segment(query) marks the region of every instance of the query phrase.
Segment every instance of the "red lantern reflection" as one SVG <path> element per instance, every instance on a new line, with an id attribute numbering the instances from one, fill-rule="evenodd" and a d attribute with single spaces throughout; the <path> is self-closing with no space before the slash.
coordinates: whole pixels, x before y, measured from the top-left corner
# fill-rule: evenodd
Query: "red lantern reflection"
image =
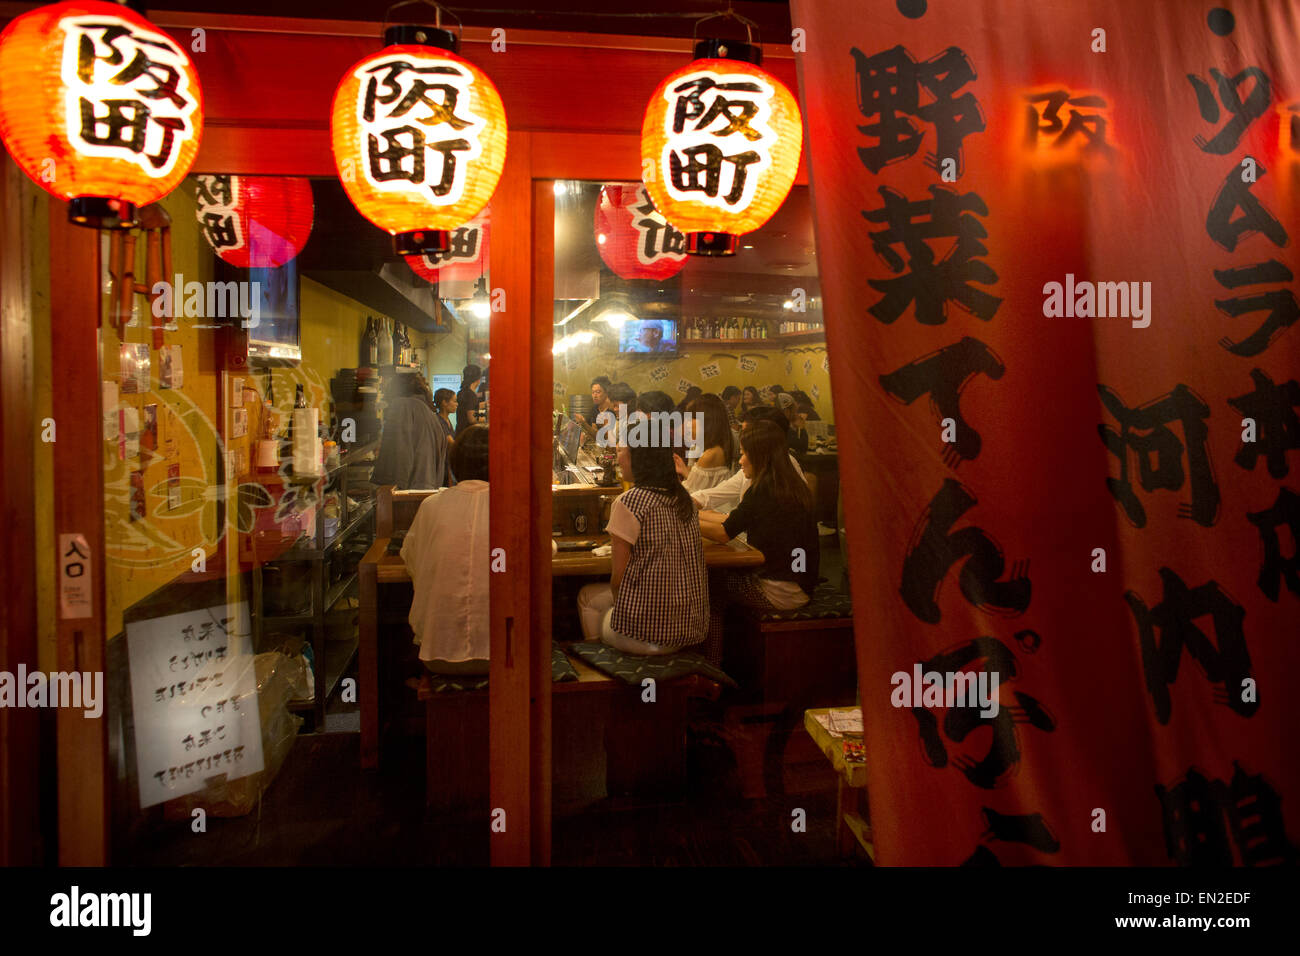
<path id="1" fill-rule="evenodd" d="M 403 257 L 413 271 L 422 278 L 431 283 L 470 282 L 477 279 L 486 269 L 489 258 L 490 211 L 486 210 L 463 226 L 452 231 L 448 252 L 432 255 L 410 255 Z"/>
<path id="2" fill-rule="evenodd" d="M 686 237 L 658 212 L 642 184 L 629 185 L 607 185 L 601 188 L 595 212 L 595 233 L 598 251 L 605 264 L 620 277 L 626 279 L 666 279 L 680 271 L 686 260 Z"/>
<path id="3" fill-rule="evenodd" d="M 197 218 L 203 234 L 217 255 L 226 262 L 239 268 L 274 268 L 284 265 L 300 253 L 310 236 L 314 222 L 314 205 L 310 182 L 304 178 L 266 176 L 201 175 L 194 177 L 196 185 Z"/>

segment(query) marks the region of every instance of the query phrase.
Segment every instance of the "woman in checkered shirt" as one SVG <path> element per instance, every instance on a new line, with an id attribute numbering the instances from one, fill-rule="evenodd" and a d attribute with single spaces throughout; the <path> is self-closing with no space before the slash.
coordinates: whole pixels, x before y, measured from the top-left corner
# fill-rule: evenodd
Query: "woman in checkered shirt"
<path id="1" fill-rule="evenodd" d="M 611 537 L 613 565 L 610 583 L 584 586 L 577 597 L 583 634 L 587 640 L 599 640 L 625 653 L 644 655 L 669 654 L 703 642 L 710 622 L 707 582 L 699 524 L 691 498 L 678 480 L 671 448 L 654 444 L 660 429 L 650 427 L 651 441 L 626 449 L 626 461 L 632 473 L 633 487 L 613 501 L 608 527 Z M 642 393 L 637 404 L 638 415 L 672 412 L 673 401 L 661 391 Z"/>

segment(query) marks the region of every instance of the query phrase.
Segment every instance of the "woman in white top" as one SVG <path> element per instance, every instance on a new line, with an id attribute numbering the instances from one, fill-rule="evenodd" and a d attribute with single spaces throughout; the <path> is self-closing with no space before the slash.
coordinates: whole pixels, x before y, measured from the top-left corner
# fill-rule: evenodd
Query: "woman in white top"
<path id="1" fill-rule="evenodd" d="M 683 424 L 687 449 L 687 468 L 678 470 L 688 494 L 706 490 L 730 478 L 736 468 L 734 438 L 726 412 L 726 406 L 717 395 L 708 392 L 687 406 Z"/>
<path id="2" fill-rule="evenodd" d="M 402 545 L 401 555 L 412 580 L 414 592 L 409 621 L 420 649 L 419 657 L 431 672 L 449 674 L 487 674 L 490 639 L 489 604 L 489 542 L 488 427 L 476 424 L 464 430 L 451 449 L 451 468 L 460 480 L 454 486 L 427 497 L 420 506 Z"/>

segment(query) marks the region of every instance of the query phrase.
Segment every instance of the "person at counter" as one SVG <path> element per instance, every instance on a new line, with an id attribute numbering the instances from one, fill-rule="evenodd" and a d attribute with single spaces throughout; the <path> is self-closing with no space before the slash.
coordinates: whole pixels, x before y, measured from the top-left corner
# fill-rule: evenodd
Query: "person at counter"
<path id="1" fill-rule="evenodd" d="M 456 412 L 458 407 L 456 395 L 453 391 L 447 388 L 440 388 L 434 394 L 434 404 L 439 423 L 446 435 L 448 450 L 454 445 L 455 429 L 451 422 L 450 415 Z M 455 483 L 449 459 L 443 485 Z"/>
<path id="2" fill-rule="evenodd" d="M 783 429 L 773 421 L 757 421 L 743 431 L 741 469 L 751 482 L 736 510 L 725 516 L 716 512 L 700 512 L 700 530 L 705 539 L 725 543 L 745 532 L 749 544 L 762 552 L 766 561 L 758 571 L 728 569 L 716 572 L 710 579 L 710 625 L 704 652 L 711 661 L 721 661 L 725 609 L 737 604 L 763 611 L 796 609 L 808 603 L 818 581 L 820 550 L 811 492 L 799 473 L 792 467 Z"/>
<path id="3" fill-rule="evenodd" d="M 593 379 L 591 385 L 591 395 L 594 407 L 592 420 L 588 421 L 586 417 L 580 414 L 575 414 L 572 419 L 581 426 L 584 433 L 584 441 L 594 440 L 596 436 L 601 414 L 612 410 L 613 403 L 609 394 L 612 384 L 608 376 L 601 375 Z"/>
<path id="4" fill-rule="evenodd" d="M 689 496 L 677 478 L 671 447 L 640 445 L 619 448 L 630 469 L 633 486 L 612 502 L 608 526 L 612 547 L 612 572 L 609 584 L 586 585 L 578 594 L 578 610 L 583 633 L 586 640 L 599 640 L 627 654 L 656 655 L 672 653 L 704 642 L 709 624 L 709 600 L 700 526 Z M 672 411 L 672 400 L 660 390 L 641 394 L 636 407 L 638 415 Z"/>
<path id="5" fill-rule="evenodd" d="M 424 489 L 441 487 L 445 478 L 448 449 L 446 435 L 435 411 L 427 385 L 419 373 L 400 373 L 389 384 L 389 396 L 384 413 L 382 438 L 371 480 L 374 485 L 393 485 L 400 489 Z"/>
<path id="6" fill-rule="evenodd" d="M 725 406 L 717 395 L 710 393 L 702 396 L 687 406 L 683 424 L 688 455 L 685 467 L 678 465 L 678 472 L 688 493 L 710 488 L 731 477 L 734 469 L 733 452 L 733 436 L 727 420 Z M 701 418 L 703 422 L 702 435 L 697 435 L 695 431 Z M 699 449 L 699 457 L 691 457 L 691 450 Z M 675 462 L 682 462 L 682 458 L 675 458 Z"/>
<path id="7" fill-rule="evenodd" d="M 693 492 L 692 497 L 698 508 L 716 511 L 730 511 L 737 507 L 751 484 L 743 468 L 730 478 L 713 487 Z M 760 405 L 752 408 L 748 411 L 742 424 L 741 441 L 743 447 L 744 433 L 758 421 L 769 421 L 776 425 L 783 435 L 788 434 L 789 424 L 784 415 L 773 407 Z M 794 456 L 787 454 L 792 466 L 800 478 L 804 477 L 803 470 Z"/>
<path id="8" fill-rule="evenodd" d="M 459 437 L 467 428 L 477 423 L 481 400 L 477 388 L 482 378 L 482 370 L 479 366 L 471 364 L 465 367 L 462 374 L 462 386 L 456 397 L 457 407 L 457 421 L 455 437 Z"/>
<path id="9" fill-rule="evenodd" d="M 400 553 L 412 580 L 414 593 L 409 618 L 420 659 L 430 671 L 443 674 L 487 674 L 489 651 L 489 543 L 488 426 L 478 425 L 466 427 L 451 450 L 452 469 L 460 478 L 456 485 L 424 498 L 404 539 Z"/>
<path id="10" fill-rule="evenodd" d="M 795 406 L 794 414 L 789 431 L 788 442 L 791 453 L 795 455 L 808 454 L 810 440 L 807 428 L 811 407 L 805 403 L 800 403 Z"/>
<path id="11" fill-rule="evenodd" d="M 720 398 L 726 409 L 729 426 L 738 433 L 740 429 L 740 423 L 737 413 L 742 401 L 742 394 L 740 389 L 733 385 L 729 385 L 723 388 Z"/>

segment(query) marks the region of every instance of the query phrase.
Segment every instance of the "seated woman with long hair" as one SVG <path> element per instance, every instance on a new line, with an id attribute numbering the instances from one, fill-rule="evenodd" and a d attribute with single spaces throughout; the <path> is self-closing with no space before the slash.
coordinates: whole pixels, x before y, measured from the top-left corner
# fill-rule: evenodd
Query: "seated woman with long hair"
<path id="1" fill-rule="evenodd" d="M 611 536 L 613 565 L 610 583 L 583 586 L 578 596 L 579 615 L 585 639 L 601 641 L 625 653 L 641 655 L 668 654 L 703 642 L 709 623 L 707 581 L 699 524 L 692 500 L 677 478 L 671 447 L 649 447 L 643 442 L 633 442 L 631 447 L 620 447 L 626 474 L 630 470 L 633 486 L 612 502 L 608 530 Z M 637 402 L 637 415 L 671 412 L 673 401 L 661 391 L 642 393 Z"/>
<path id="2" fill-rule="evenodd" d="M 784 430 L 771 421 L 759 420 L 748 426 L 741 434 L 741 467 L 750 484 L 738 506 L 727 516 L 708 511 L 700 512 L 700 531 L 706 539 L 725 543 L 745 532 L 749 544 L 764 553 L 764 564 L 757 570 L 726 569 L 710 578 L 710 627 L 704 653 L 715 662 L 721 659 L 725 609 L 736 604 L 764 611 L 796 609 L 808 603 L 819 578 L 819 539 L 810 490 L 791 463 Z"/>
<path id="3" fill-rule="evenodd" d="M 729 425 L 725 405 L 717 395 L 707 393 L 688 405 L 684 419 L 685 444 L 689 450 L 687 460 L 677 467 L 687 493 L 692 493 L 710 488 L 731 477 L 734 472 L 734 444 L 736 437 Z M 698 452 L 698 456 L 693 456 L 691 452 Z M 702 419 L 703 428 L 698 428 Z"/>

